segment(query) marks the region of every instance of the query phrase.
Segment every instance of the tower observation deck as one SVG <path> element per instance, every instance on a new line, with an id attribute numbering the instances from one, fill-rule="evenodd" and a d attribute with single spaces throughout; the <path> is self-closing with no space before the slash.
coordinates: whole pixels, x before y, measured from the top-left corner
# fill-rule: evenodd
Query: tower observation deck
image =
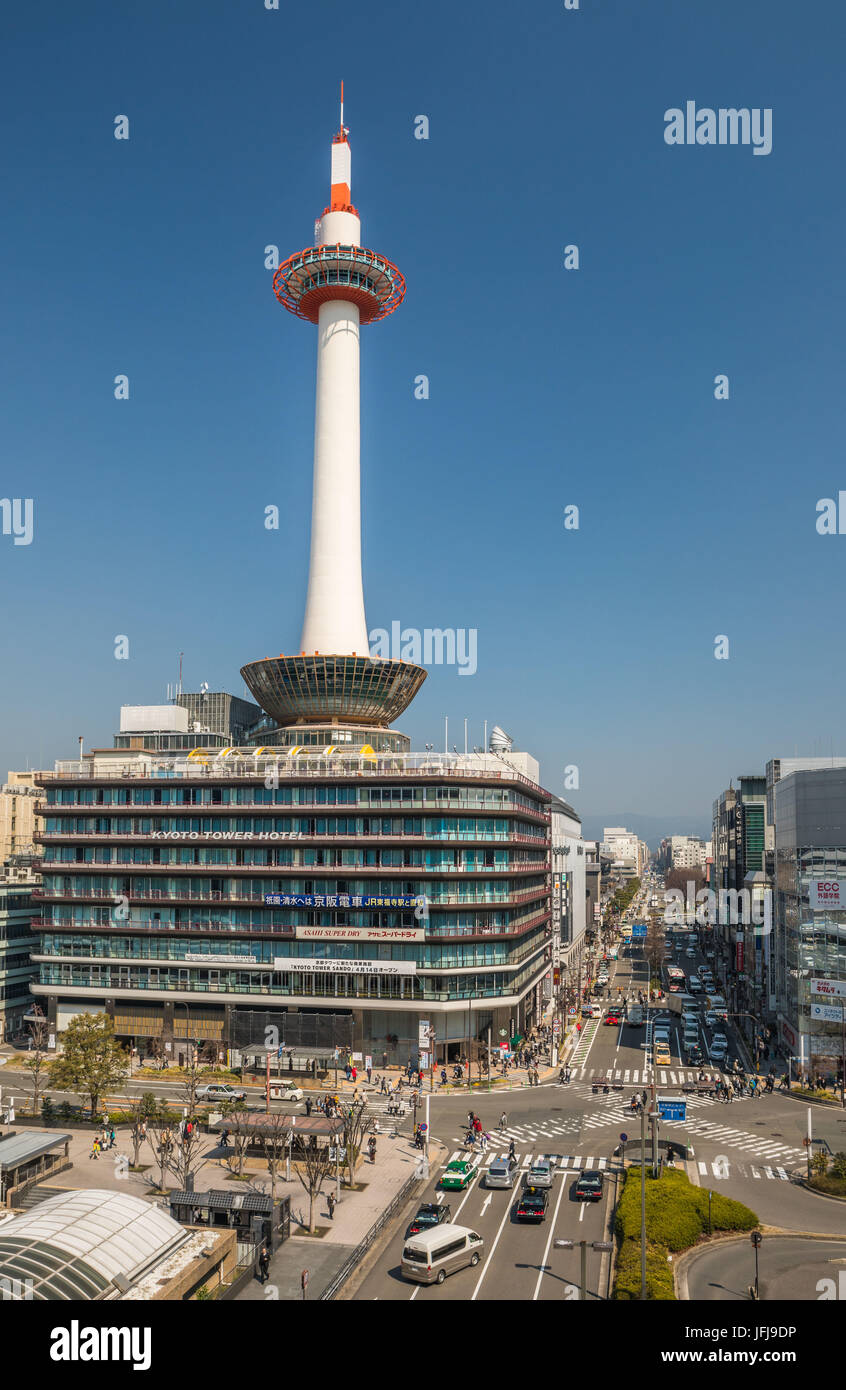
<path id="1" fill-rule="evenodd" d="M 384 256 L 361 245 L 361 222 L 351 199 L 351 155 L 348 129 L 344 126 L 342 86 L 340 128 L 331 145 L 331 198 L 318 223 L 318 244 L 289 256 L 274 273 L 273 286 L 277 299 L 289 312 L 318 326 L 311 545 L 306 606 L 299 653 L 251 662 L 242 668 L 242 676 L 258 703 L 280 723 L 316 723 L 330 718 L 383 727 L 406 708 L 426 677 L 425 669 L 408 662 L 371 658 L 363 597 L 360 496 L 360 327 L 392 314 L 405 297 L 405 279 L 397 267 Z"/>

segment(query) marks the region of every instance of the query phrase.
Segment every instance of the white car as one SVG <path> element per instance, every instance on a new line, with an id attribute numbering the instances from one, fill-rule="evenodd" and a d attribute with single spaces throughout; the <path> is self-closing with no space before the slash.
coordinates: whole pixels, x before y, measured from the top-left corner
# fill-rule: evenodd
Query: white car
<path id="1" fill-rule="evenodd" d="M 246 1101 L 246 1092 L 241 1089 L 237 1089 L 226 1083 L 210 1083 L 198 1087 L 195 1093 L 197 1100 L 231 1101 Z"/>
<path id="2" fill-rule="evenodd" d="M 713 1053 L 715 1048 L 722 1048 L 727 1049 L 728 1043 L 727 1037 L 722 1033 L 715 1033 L 711 1042 L 711 1049 Z"/>
<path id="3" fill-rule="evenodd" d="M 302 1101 L 304 1093 L 302 1088 L 290 1082 L 284 1081 L 275 1081 L 271 1079 L 270 1084 L 270 1098 L 291 1101 Z"/>
<path id="4" fill-rule="evenodd" d="M 552 1163 L 548 1159 L 541 1157 L 534 1161 L 524 1176 L 525 1184 L 530 1187 L 543 1188 L 552 1188 L 554 1171 Z"/>

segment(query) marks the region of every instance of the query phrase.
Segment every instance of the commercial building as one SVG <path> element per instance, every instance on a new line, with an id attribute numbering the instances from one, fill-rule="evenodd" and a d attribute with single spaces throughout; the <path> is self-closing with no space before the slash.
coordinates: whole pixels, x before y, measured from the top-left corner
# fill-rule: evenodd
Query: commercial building
<path id="1" fill-rule="evenodd" d="M 33 892 L 41 883 L 40 876 L 33 870 L 33 861 L 27 856 L 19 856 L 0 867 L 0 1042 L 21 1033 L 24 1027 L 24 1019 L 32 1003 L 30 987 L 37 977 L 38 969 L 31 959 L 34 944 L 31 926 L 33 914 Z"/>
<path id="2" fill-rule="evenodd" d="M 33 836 L 35 829 L 35 808 L 39 793 L 36 781 L 38 773 L 34 771 L 10 771 L 0 793 L 0 864 L 11 857 L 33 853 Z"/>
<path id="3" fill-rule="evenodd" d="M 581 836 L 581 821 L 576 811 L 560 798 L 553 796 L 551 802 L 552 935 L 552 993 L 561 990 L 578 995 L 581 969 L 586 943 L 588 898 L 586 845 Z"/>
<path id="4" fill-rule="evenodd" d="M 704 867 L 711 846 L 698 837 L 686 835 L 674 835 L 670 837 L 669 850 L 669 867 L 673 869 L 690 869 Z"/>
<path id="5" fill-rule="evenodd" d="M 772 786 L 775 823 L 775 879 L 774 930 L 779 1036 L 782 1044 L 808 1073 L 838 1074 L 842 1058 L 842 1006 L 846 1006 L 846 767 L 829 765 L 824 768 L 782 773 Z M 824 993 L 814 988 L 814 980 L 827 982 Z"/>
<path id="6" fill-rule="evenodd" d="M 601 852 L 611 860 L 612 874 L 622 879 L 639 877 L 648 858 L 648 849 L 643 842 L 638 839 L 637 835 L 622 827 L 604 827 Z"/>

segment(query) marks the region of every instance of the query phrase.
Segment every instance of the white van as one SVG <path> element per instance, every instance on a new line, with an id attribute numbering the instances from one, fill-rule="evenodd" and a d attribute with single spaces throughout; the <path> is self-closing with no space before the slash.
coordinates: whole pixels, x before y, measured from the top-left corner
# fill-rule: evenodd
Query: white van
<path id="1" fill-rule="evenodd" d="M 410 1238 L 403 1247 L 401 1262 L 401 1273 L 405 1279 L 424 1284 L 443 1283 L 447 1275 L 468 1266 L 476 1267 L 484 1251 L 484 1242 L 481 1236 L 470 1228 L 450 1223 L 445 1223 L 426 1232 L 422 1232 Z"/>

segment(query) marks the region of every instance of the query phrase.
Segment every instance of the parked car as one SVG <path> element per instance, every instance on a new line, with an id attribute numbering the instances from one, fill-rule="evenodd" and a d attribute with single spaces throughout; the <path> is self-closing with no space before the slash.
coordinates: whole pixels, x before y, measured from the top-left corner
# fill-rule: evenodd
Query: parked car
<path id="1" fill-rule="evenodd" d="M 468 1186 L 476 1176 L 479 1166 L 479 1157 L 470 1154 L 466 1159 L 454 1160 L 448 1164 L 440 1180 L 441 1188 L 448 1190 L 462 1190 Z"/>
<path id="2" fill-rule="evenodd" d="M 584 1170 L 574 1185 L 573 1190 L 575 1197 L 579 1200 L 598 1201 L 602 1198 L 604 1175 L 600 1170 Z"/>
<path id="3" fill-rule="evenodd" d="M 440 1205 L 432 1203 L 422 1204 L 406 1230 L 405 1237 L 406 1241 L 411 1236 L 439 1225 L 450 1221 L 451 1210 L 449 1204 L 445 1203 Z"/>
<path id="4" fill-rule="evenodd" d="M 196 1099 L 200 1101 L 208 1100 L 213 1101 L 246 1101 L 247 1093 L 242 1089 L 237 1089 L 227 1083 L 208 1083 L 198 1087 L 195 1093 Z"/>
<path id="5" fill-rule="evenodd" d="M 516 1216 L 518 1220 L 528 1220 L 541 1222 L 545 1219 L 549 1198 L 549 1190 L 530 1187 L 526 1187 L 518 1200 L 516 1208 Z"/>

